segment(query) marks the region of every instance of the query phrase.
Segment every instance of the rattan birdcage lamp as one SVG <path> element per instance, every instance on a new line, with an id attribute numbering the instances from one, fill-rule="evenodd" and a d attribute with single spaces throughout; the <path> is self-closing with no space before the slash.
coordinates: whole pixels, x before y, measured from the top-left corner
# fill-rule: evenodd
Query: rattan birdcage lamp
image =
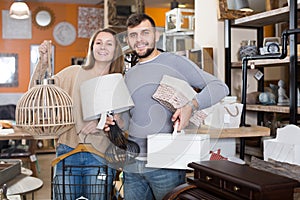
<path id="1" fill-rule="evenodd" d="M 75 122 L 73 112 L 73 102 L 70 96 L 62 89 L 54 84 L 54 80 L 50 78 L 46 78 L 40 83 L 36 85 L 29 90 L 21 97 L 16 106 L 16 126 L 25 130 L 35 138 L 51 138 L 56 137 L 73 127 Z M 51 68 L 51 64 L 50 60 L 51 56 L 51 43 L 48 49 L 48 72 Z"/>

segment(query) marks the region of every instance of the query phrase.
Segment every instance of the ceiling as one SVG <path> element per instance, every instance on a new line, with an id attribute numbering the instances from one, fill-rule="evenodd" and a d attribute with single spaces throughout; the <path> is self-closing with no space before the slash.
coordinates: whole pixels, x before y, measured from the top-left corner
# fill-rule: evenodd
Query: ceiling
<path id="1" fill-rule="evenodd" d="M 83 0 L 85 1 L 79 0 L 27 0 L 27 2 L 47 2 L 64 3 L 68 3 L 77 4 L 75 3 L 82 4 L 84 1 L 84 4 L 93 4 L 91 5 L 103 4 L 104 0 Z M 170 8 L 170 2 L 174 0 L 144 0 L 145 2 L 145 6 L 148 7 L 169 8 Z M 187 8 L 193 8 L 194 6 L 194 0 L 175 0 L 178 1 L 179 3 L 186 4 L 187 6 Z M 123 1 L 125 0 L 121 0 Z"/>

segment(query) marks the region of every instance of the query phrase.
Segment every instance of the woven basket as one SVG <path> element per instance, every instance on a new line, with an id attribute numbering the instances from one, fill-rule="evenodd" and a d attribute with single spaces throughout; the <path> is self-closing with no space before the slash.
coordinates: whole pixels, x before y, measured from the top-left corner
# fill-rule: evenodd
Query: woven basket
<path id="1" fill-rule="evenodd" d="M 27 131 L 32 135 L 37 138 L 43 137 L 49 137 L 51 138 L 56 137 L 68 130 L 74 126 L 73 105 L 72 99 L 70 97 L 65 91 L 58 87 L 53 84 L 45 84 L 41 85 L 38 85 L 32 88 L 22 96 L 22 97 L 18 102 L 16 108 L 16 126 L 21 128 Z"/>
<path id="2" fill-rule="evenodd" d="M 154 94 L 152 96 L 153 98 L 166 107 L 172 112 L 175 112 L 177 108 L 178 109 L 186 105 L 189 101 L 189 99 L 181 92 L 175 89 L 174 87 L 161 83 L 158 87 Z M 204 124 L 204 120 L 207 116 L 207 114 L 200 110 L 195 112 L 194 112 L 191 118 L 190 117 L 190 122 L 199 127 L 203 124 Z"/>

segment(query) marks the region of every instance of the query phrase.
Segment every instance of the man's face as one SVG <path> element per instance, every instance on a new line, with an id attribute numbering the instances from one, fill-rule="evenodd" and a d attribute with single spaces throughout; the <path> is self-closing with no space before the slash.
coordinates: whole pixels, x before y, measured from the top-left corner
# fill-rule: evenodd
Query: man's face
<path id="1" fill-rule="evenodd" d="M 151 55 L 155 48 L 155 31 L 154 27 L 151 26 L 151 24 L 148 20 L 144 20 L 138 25 L 134 27 L 128 27 L 127 31 L 128 33 L 128 43 L 131 49 L 137 54 L 139 58 L 146 58 Z"/>

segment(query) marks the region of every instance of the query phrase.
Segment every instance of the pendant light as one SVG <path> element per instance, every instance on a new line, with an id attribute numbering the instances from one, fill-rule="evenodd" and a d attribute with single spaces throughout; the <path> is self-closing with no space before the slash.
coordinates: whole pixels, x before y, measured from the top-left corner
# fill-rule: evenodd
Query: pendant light
<path id="1" fill-rule="evenodd" d="M 54 83 L 54 79 L 51 79 L 49 75 L 49 77 L 43 80 L 43 82 L 36 85 L 26 92 L 20 99 L 17 103 L 16 110 L 16 126 L 27 131 L 36 139 L 42 138 L 44 139 L 56 137 L 73 127 L 75 123 L 73 111 L 73 102 L 70 96 L 65 91 L 58 87 Z M 48 75 L 51 74 L 51 43 L 49 43 L 48 48 Z"/>
<path id="2" fill-rule="evenodd" d="M 250 8 L 248 0 L 235 0 L 235 4 L 236 10 L 244 11 L 249 12 L 253 12 L 253 9 Z"/>
<path id="3" fill-rule="evenodd" d="M 30 11 L 28 6 L 24 1 L 20 0 L 15 0 L 11 6 L 10 9 L 9 14 L 11 18 L 18 19 L 25 19 L 29 18 L 30 14 Z"/>

